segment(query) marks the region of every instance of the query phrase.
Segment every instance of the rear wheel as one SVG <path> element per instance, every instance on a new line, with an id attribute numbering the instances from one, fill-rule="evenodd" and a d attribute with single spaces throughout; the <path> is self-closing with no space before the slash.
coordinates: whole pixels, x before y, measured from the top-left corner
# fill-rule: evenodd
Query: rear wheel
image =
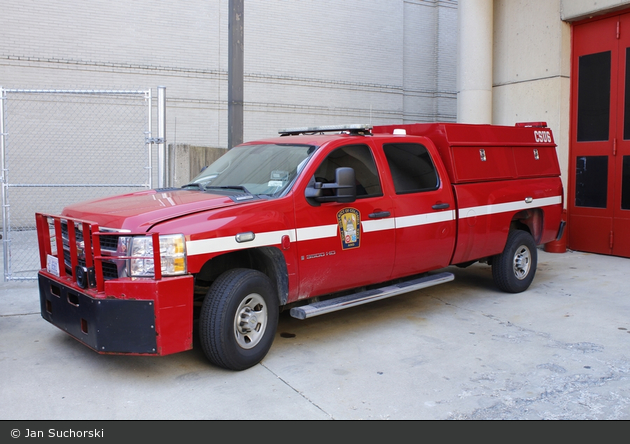
<path id="1" fill-rule="evenodd" d="M 536 245 L 530 233 L 524 231 L 518 230 L 510 232 L 503 252 L 494 257 L 492 265 L 493 278 L 496 285 L 503 291 L 513 293 L 518 293 L 526 290 L 530 285 L 533 280 L 537 266 L 537 252 Z"/>
<path id="2" fill-rule="evenodd" d="M 215 365 L 232 370 L 244 370 L 260 362 L 267 354 L 272 344 L 277 327 L 279 312 L 278 300 L 275 294 L 274 288 L 269 278 L 259 271 L 248 269 L 233 269 L 222 274 L 211 286 L 202 305 L 199 322 L 199 333 L 201 346 L 207 358 Z"/>

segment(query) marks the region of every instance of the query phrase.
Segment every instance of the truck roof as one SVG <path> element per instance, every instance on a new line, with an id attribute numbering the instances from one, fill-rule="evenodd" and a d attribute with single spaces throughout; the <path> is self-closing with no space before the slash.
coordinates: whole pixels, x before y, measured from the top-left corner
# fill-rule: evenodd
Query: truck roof
<path id="1" fill-rule="evenodd" d="M 334 137 L 393 135 L 423 136 L 431 138 L 436 145 L 459 146 L 546 146 L 556 146 L 552 133 L 545 122 L 524 122 L 518 123 L 513 126 L 503 125 L 453 123 L 441 123 L 424 123 L 381 125 L 374 126 L 365 124 L 333 125 L 282 129 L 278 131 L 279 136 L 261 139 L 247 143 L 259 143 L 263 141 L 277 143 L 302 143 L 318 145 Z"/>
<path id="2" fill-rule="evenodd" d="M 444 123 L 422 123 L 387 125 L 333 125 L 318 127 L 307 127 L 279 130 L 281 136 L 263 141 L 269 143 L 301 143 L 319 146 L 332 138 L 347 137 L 374 137 L 391 136 L 400 137 L 403 144 L 405 136 L 423 136 L 431 140 L 436 147 L 452 183 L 458 183 L 552 176 L 560 176 L 560 171 L 553 134 L 545 122 L 521 122 L 513 126 L 482 124 Z"/>

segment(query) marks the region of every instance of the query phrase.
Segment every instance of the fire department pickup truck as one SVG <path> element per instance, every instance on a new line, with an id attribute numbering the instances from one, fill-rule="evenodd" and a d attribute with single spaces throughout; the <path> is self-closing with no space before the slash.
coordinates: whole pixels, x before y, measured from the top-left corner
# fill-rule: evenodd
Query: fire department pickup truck
<path id="1" fill-rule="evenodd" d="M 154 189 L 69 205 L 58 215 L 36 213 L 41 268 L 38 274 L 42 317 L 92 349 L 103 354 L 165 355 L 193 348 L 193 330 L 198 331 L 200 345 L 211 364 L 239 371 L 259 363 L 271 348 L 281 310 L 300 320 L 451 281 L 450 265 L 467 266 L 478 261 L 490 264 L 495 285 L 505 292 L 522 292 L 531 285 L 537 266 L 537 246 L 562 237 L 563 190 L 553 134 L 544 121 L 503 126 L 444 123 L 383 126 L 356 125 L 289 129 L 272 138 L 246 143 L 233 148 L 181 188 Z"/>

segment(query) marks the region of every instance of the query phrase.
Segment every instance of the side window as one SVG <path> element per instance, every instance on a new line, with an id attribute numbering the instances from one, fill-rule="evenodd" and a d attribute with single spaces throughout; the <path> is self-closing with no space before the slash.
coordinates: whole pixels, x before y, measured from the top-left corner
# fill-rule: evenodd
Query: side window
<path id="1" fill-rule="evenodd" d="M 438 189 L 439 185 L 439 179 L 433 162 L 425 146 L 413 143 L 384 144 L 384 151 L 389 165 L 395 188 L 397 194 L 434 190 Z"/>
<path id="2" fill-rule="evenodd" d="M 335 183 L 335 170 L 340 167 L 350 167 L 354 169 L 356 178 L 357 190 L 357 198 L 376 196 L 382 195 L 382 190 L 375 161 L 368 146 L 362 145 L 351 145 L 338 148 L 328 155 L 315 172 L 315 181 L 327 183 Z"/>

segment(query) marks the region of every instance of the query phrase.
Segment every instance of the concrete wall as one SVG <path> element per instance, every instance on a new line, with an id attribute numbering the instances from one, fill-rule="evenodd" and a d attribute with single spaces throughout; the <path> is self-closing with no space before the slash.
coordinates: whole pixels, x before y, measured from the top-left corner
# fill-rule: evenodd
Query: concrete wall
<path id="1" fill-rule="evenodd" d="M 273 135 L 279 128 L 334 123 L 383 123 L 429 121 L 454 121 L 456 117 L 456 0 L 300 0 L 246 0 L 244 7 L 245 99 L 244 140 Z M 165 85 L 167 101 L 167 143 L 201 146 L 227 147 L 227 110 L 228 0 L 151 1 L 65 0 L 32 1 L 3 0 L 0 18 L 0 85 L 6 88 L 91 89 L 143 89 Z"/>
<path id="2" fill-rule="evenodd" d="M 573 21 L 591 18 L 595 16 L 611 12 L 628 7 L 630 5 L 630 1 L 626 0 L 561 0 L 561 19 L 567 21 Z"/>
<path id="3" fill-rule="evenodd" d="M 201 172 L 203 168 L 208 166 L 228 151 L 224 148 L 215 148 L 200 146 L 193 146 L 186 144 L 179 144 L 175 145 L 171 144 L 168 147 L 168 155 L 173 173 L 171 186 L 180 187 L 187 183 Z"/>
<path id="4" fill-rule="evenodd" d="M 525 121 L 545 121 L 552 130 L 557 144 L 563 179 L 566 188 L 568 175 L 570 65 L 570 25 L 560 20 L 561 0 L 494 0 L 493 123 L 507 125 Z"/>
<path id="5" fill-rule="evenodd" d="M 227 0 L 193 1 L 188 2 L 136 0 L 131 2 L 96 0 L 87 2 L 79 0 L 57 0 L 39 1 L 3 0 L 0 18 L 0 84 L 6 88 L 89 89 L 145 89 L 162 85 L 166 86 L 169 110 L 167 134 L 171 142 L 180 137 L 187 142 L 214 146 L 224 144 L 225 104 L 227 47 Z"/>
<path id="6" fill-rule="evenodd" d="M 288 0 L 248 0 L 245 5 L 245 109 L 244 140 L 277 134 L 279 128 L 347 123 L 385 124 L 403 122 L 454 121 L 456 117 L 455 72 L 457 2 L 425 0 L 348 0 L 343 2 L 336 0 L 302 1 Z"/>

